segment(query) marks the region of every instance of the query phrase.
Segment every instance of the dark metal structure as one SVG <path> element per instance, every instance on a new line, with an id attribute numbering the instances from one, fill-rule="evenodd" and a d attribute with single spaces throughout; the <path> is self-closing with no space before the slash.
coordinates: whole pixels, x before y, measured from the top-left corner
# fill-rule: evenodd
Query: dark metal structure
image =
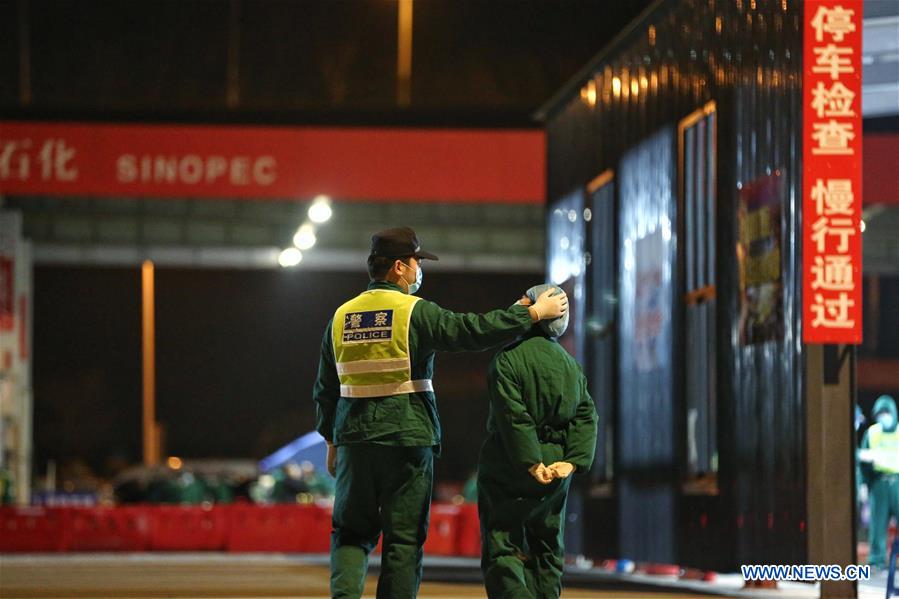
<path id="1" fill-rule="evenodd" d="M 654 4 L 541 110 L 548 131 L 548 267 L 550 278 L 572 292 L 575 323 L 566 342 L 584 362 L 602 420 L 597 464 L 590 484 L 582 488 L 583 553 L 728 570 L 746 563 L 804 563 L 807 557 L 804 356 L 799 319 L 801 116 L 801 5 L 795 1 L 662 0 Z"/>

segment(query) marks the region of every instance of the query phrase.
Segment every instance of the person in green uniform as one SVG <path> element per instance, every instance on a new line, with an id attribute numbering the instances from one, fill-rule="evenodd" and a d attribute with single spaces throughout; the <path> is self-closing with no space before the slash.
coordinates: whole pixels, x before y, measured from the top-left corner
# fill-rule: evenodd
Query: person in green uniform
<path id="1" fill-rule="evenodd" d="M 413 229 L 403 227 L 377 232 L 372 238 L 368 269 L 371 280 L 367 290 L 338 308 L 326 328 L 322 342 L 320 364 L 313 394 L 316 405 L 316 428 L 328 443 L 328 468 L 336 478 L 331 544 L 331 595 L 336 598 L 360 598 L 370 555 L 383 531 L 382 561 L 376 597 L 394 599 L 416 596 L 422 575 L 422 547 L 427 534 L 433 479 L 433 461 L 440 448 L 441 432 L 432 380 L 435 351 L 479 351 L 511 341 L 526 332 L 537 320 L 561 317 L 567 309 L 567 297 L 546 293 L 530 306 L 516 305 L 484 314 L 454 313 L 413 295 L 422 282 L 422 259 L 436 260 L 437 256 L 422 250 Z"/>
<path id="2" fill-rule="evenodd" d="M 888 395 L 881 395 L 875 403 L 872 414 L 875 421 L 867 430 L 861 444 L 860 458 L 862 465 L 862 472 L 867 485 L 871 511 L 869 538 L 870 542 L 869 564 L 879 569 L 886 567 L 887 548 L 886 543 L 890 518 L 896 518 L 899 523 L 899 430 L 897 430 L 897 407 L 894 399 Z"/>
<path id="3" fill-rule="evenodd" d="M 559 597 L 564 563 L 563 537 L 566 504 L 572 472 L 588 472 L 593 463 L 597 436 L 597 414 L 580 365 L 555 341 L 567 328 L 567 314 L 561 318 L 534 325 L 524 337 L 496 354 L 492 362 L 488 376 L 490 403 L 486 437 L 479 458 L 478 483 L 478 506 L 482 535 L 482 553 L 481 566 L 488 598 L 518 599 Z M 528 289 L 527 296 L 531 301 L 548 289 L 559 294 L 562 290 L 547 284 Z"/>

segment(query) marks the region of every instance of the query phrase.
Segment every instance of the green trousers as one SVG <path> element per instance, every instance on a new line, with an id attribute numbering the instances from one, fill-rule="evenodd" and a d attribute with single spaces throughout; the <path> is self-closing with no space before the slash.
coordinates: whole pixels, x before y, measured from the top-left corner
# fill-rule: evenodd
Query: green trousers
<path id="1" fill-rule="evenodd" d="M 872 483 L 869 494 L 869 499 L 871 507 L 870 534 L 870 551 L 868 563 L 879 568 L 884 568 L 887 564 L 887 549 L 886 545 L 890 518 L 894 516 L 899 524 L 899 475 L 881 475 Z"/>
<path id="2" fill-rule="evenodd" d="M 429 447 L 397 447 L 368 444 L 354 444 L 337 447 L 336 493 L 332 520 L 330 589 L 333 598 L 358 598 L 362 595 L 370 552 L 376 547 L 379 535 L 383 532 L 381 572 L 378 580 L 377 597 L 385 599 L 414 598 L 417 594 L 422 574 L 423 545 L 427 535 L 433 480 L 434 451 Z"/>
<path id="3" fill-rule="evenodd" d="M 481 567 L 489 599 L 536 599 L 559 598 L 562 587 L 561 580 L 564 564 L 564 529 L 565 511 L 570 479 L 558 480 L 544 487 L 532 479 L 520 479 L 514 482 L 506 475 L 480 471 L 478 481 L 478 505 L 482 536 L 482 552 Z"/>

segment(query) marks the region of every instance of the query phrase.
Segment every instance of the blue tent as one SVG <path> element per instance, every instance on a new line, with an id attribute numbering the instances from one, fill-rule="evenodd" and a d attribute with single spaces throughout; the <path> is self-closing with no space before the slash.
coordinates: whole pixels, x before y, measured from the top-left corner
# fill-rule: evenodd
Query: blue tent
<path id="1" fill-rule="evenodd" d="M 259 470 L 266 473 L 292 462 L 299 463 L 307 461 L 312 463 L 318 473 L 327 474 L 327 446 L 323 437 L 317 431 L 312 431 L 296 439 L 263 459 L 259 463 Z"/>

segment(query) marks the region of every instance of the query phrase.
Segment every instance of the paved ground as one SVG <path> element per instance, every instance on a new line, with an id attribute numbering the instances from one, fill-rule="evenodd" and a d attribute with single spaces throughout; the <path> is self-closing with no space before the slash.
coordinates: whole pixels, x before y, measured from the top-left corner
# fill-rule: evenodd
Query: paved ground
<path id="1" fill-rule="evenodd" d="M 156 553 L 152 554 L 126 554 L 0 555 L 0 598 L 117 599 L 203 598 L 232 599 L 301 597 L 315 599 L 328 597 L 327 556 L 303 556 L 275 554 L 199 554 Z M 778 591 L 741 591 L 742 580 L 734 576 L 722 576 L 714 588 L 698 583 L 692 588 L 679 583 L 634 575 L 626 582 L 620 577 L 580 571 L 568 575 L 564 598 L 635 599 L 663 598 L 676 599 L 708 597 L 710 592 L 733 597 L 751 597 L 757 599 L 809 598 L 819 596 L 813 585 L 783 583 Z M 433 559 L 426 562 L 426 579 L 420 595 L 423 599 L 444 599 L 474 597 L 485 597 L 474 560 Z M 884 584 L 864 589 L 860 597 L 882 599 Z M 366 597 L 374 597 L 376 576 L 370 576 L 366 588 Z M 436 582 L 432 580 L 452 580 L 460 582 Z"/>
<path id="2" fill-rule="evenodd" d="M 155 598 L 207 598 L 228 599 L 300 597 L 314 599 L 328 597 L 328 571 L 326 567 L 303 559 L 274 555 L 248 556 L 207 556 L 167 554 L 154 556 L 121 554 L 117 555 L 102 555 L 19 557 L 4 556 L 0 561 L 0 597 L 9 598 Z M 427 582 L 422 585 L 421 598 L 444 599 L 467 597 L 485 597 L 482 586 L 475 584 L 457 584 Z M 691 594 L 650 593 L 645 592 L 577 590 L 565 591 L 565 597 L 580 598 L 587 597 L 633 599 L 660 597 L 678 599 L 695 596 Z M 367 597 L 374 597 L 376 578 L 371 576 L 365 590 Z"/>

